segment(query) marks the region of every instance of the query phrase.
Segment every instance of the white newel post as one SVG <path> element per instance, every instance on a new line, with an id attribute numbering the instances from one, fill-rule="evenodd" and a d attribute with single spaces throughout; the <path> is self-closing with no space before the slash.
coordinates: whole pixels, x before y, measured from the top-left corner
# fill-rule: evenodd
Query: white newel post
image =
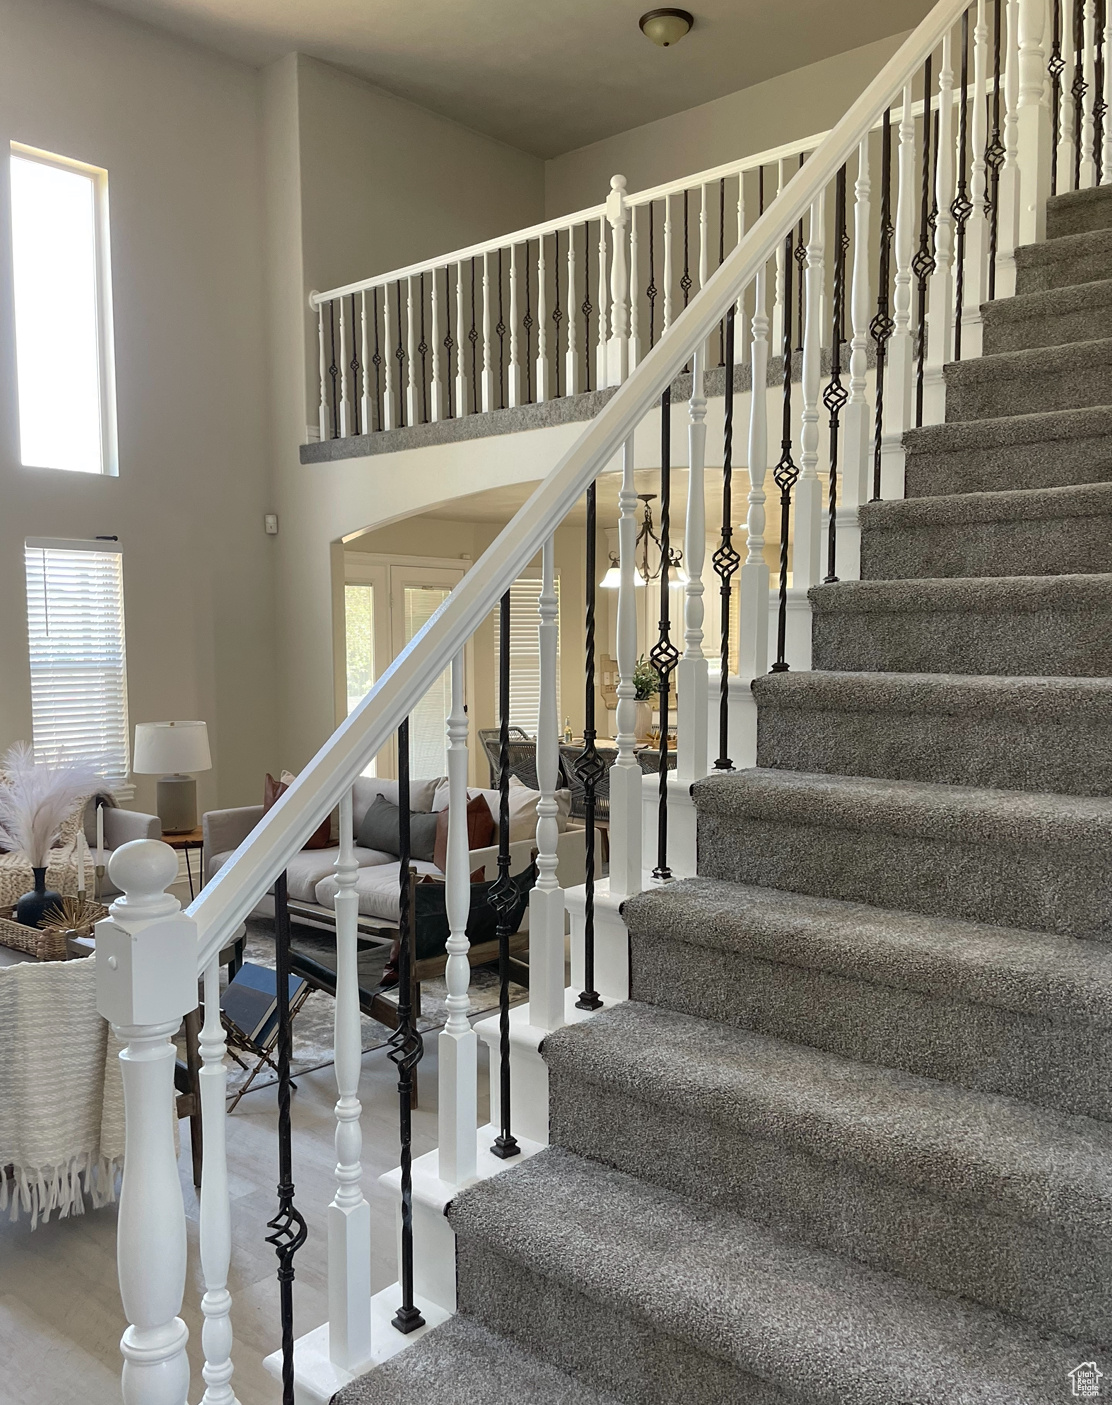
<path id="1" fill-rule="evenodd" d="M 853 262 L 849 296 L 851 334 L 849 366 L 849 396 L 844 413 L 844 465 L 842 479 L 842 500 L 837 519 L 838 536 L 836 554 L 841 579 L 852 580 L 860 577 L 860 537 L 859 510 L 868 497 L 870 414 L 866 393 L 870 310 L 869 245 L 871 183 L 867 139 L 860 144 L 854 189 L 853 242 Z M 940 145 L 939 157 L 940 163 L 944 147 Z"/>
<path id="2" fill-rule="evenodd" d="M 186 1013 L 197 1007 L 197 925 L 165 890 L 178 877 L 177 854 L 158 840 L 137 840 L 117 848 L 109 864 L 110 877 L 123 893 L 96 928 L 97 1006 L 125 1047 L 120 1055 L 126 1120 L 125 1161 L 118 1216 L 117 1251 L 120 1293 L 128 1325 L 121 1340 L 123 1405 L 185 1405 L 191 1377 L 185 1348 L 189 1333 L 180 1316 L 186 1273 L 185 1213 L 174 1142 L 174 1074 L 176 1055 L 172 1039 Z"/>
<path id="3" fill-rule="evenodd" d="M 704 389 L 705 346 L 701 346 L 692 355 L 692 392 L 689 408 L 689 468 L 685 526 L 684 567 L 687 579 L 684 589 L 685 650 L 677 666 L 677 780 L 689 782 L 706 776 L 708 768 L 708 663 L 703 651 L 704 595 L 703 573 L 706 544 L 705 484 L 704 478 L 707 402 Z"/>
<path id="4" fill-rule="evenodd" d="M 620 174 L 611 178 L 611 189 L 606 202 L 606 219 L 612 231 L 610 333 L 606 355 L 606 384 L 611 387 L 621 385 L 629 373 L 629 281 L 626 263 L 625 227 L 628 219 L 626 200 L 626 178 Z M 605 250 L 605 239 L 601 247 Z"/>
<path id="5" fill-rule="evenodd" d="M 557 676 L 558 605 L 555 582 L 554 539 L 550 536 L 542 550 L 542 580 L 538 608 L 538 639 L 540 678 L 536 752 L 538 784 L 541 797 L 537 805 L 537 881 L 530 894 L 530 1024 L 542 1029 L 555 1030 L 565 1023 L 565 896 L 557 878 L 558 807 L 554 796 L 558 785 L 559 737 L 556 690 Z"/>
<path id="6" fill-rule="evenodd" d="M 737 742 L 730 741 L 736 768 L 743 769 L 756 765 L 756 705 L 749 685 L 768 671 L 769 569 L 765 559 L 765 481 L 768 467 L 767 422 L 768 322 L 766 296 L 767 264 L 757 272 L 754 283 L 754 314 L 752 320 L 752 390 L 748 442 L 748 468 L 750 483 L 747 518 L 747 555 L 740 572 L 739 675 L 741 687 Z"/>
<path id="7" fill-rule="evenodd" d="M 1019 75 L 1018 38 L 1019 0 L 1007 0 L 1007 28 L 1004 82 L 1005 111 L 1003 129 L 1004 160 L 999 177 L 997 201 L 997 250 L 995 284 L 995 297 L 999 299 L 1014 296 L 1016 280 L 1015 253 L 1019 238 L 1019 226 L 1018 107 Z"/>
<path id="8" fill-rule="evenodd" d="M 227 1286 L 231 1249 L 231 1224 L 226 1152 L 226 1040 L 219 1008 L 220 986 L 219 954 L 215 955 L 204 972 L 204 1018 L 199 1044 L 202 1063 L 199 1078 L 204 1153 L 199 1212 L 200 1259 L 205 1290 L 201 1302 L 204 1363 L 201 1371 L 207 1386 L 201 1405 L 237 1405 L 231 1382 L 233 1334 L 231 1320 L 231 1296 Z"/>
<path id="9" fill-rule="evenodd" d="M 935 266 L 929 280 L 928 299 L 928 341 L 924 380 L 924 424 L 942 423 L 945 417 L 945 389 L 943 369 L 952 357 L 952 330 L 954 299 L 953 265 L 955 244 L 954 223 L 951 207 L 954 195 L 953 84 L 951 36 L 947 34 L 943 39 L 938 83 L 939 103 L 935 196 L 938 213 L 935 234 Z"/>
<path id="10" fill-rule="evenodd" d="M 1020 244 L 1039 242 L 1045 237 L 1045 204 L 1049 191 L 1050 157 L 1052 134 L 1051 120 L 1046 93 L 1046 60 L 1043 43 L 1047 27 L 1047 0 L 1019 0 L 1019 47 L 1018 150 L 1020 192 Z M 1058 169 L 1062 173 L 1061 156 Z"/>
<path id="11" fill-rule="evenodd" d="M 441 1180 L 454 1185 L 464 1185 L 476 1175 L 477 1081 L 477 1037 L 469 1022 L 469 943 L 466 932 L 470 906 L 470 876 L 468 866 L 467 811 L 468 719 L 464 701 L 464 655 L 454 657 L 451 668 L 452 705 L 448 721 L 448 773 L 449 787 L 448 832 L 445 898 L 449 932 L 446 948 L 447 1021 L 438 1038 L 439 1086 L 439 1151 L 438 1172 Z"/>
<path id="12" fill-rule="evenodd" d="M 610 772 L 610 894 L 619 900 L 642 890 L 642 772 L 635 754 L 637 704 L 633 676 L 637 659 L 637 616 L 635 572 L 637 494 L 634 473 L 634 444 L 632 436 L 624 445 L 622 483 L 619 495 L 618 539 L 620 584 L 618 590 L 616 644 L 619 681 L 616 717 L 617 758 Z"/>
<path id="13" fill-rule="evenodd" d="M 904 496 L 904 455 L 902 441 L 903 432 L 913 423 L 913 340 L 911 328 L 914 234 L 917 199 L 915 187 L 915 126 L 912 105 L 912 90 L 910 83 L 904 87 L 901 119 L 898 130 L 897 202 L 894 242 L 896 266 L 893 303 L 893 333 L 890 343 L 884 407 L 885 419 L 882 449 L 882 496 L 886 501 Z M 977 332 L 979 352 L 979 307 L 983 292 L 977 302 Z"/>
<path id="14" fill-rule="evenodd" d="M 353 851 L 352 795 L 350 789 L 341 798 L 339 809 L 339 851 L 334 867 L 337 884 L 335 903 L 337 963 L 334 1011 L 335 1070 L 338 1099 L 335 1107 L 336 1191 L 328 1210 L 329 1359 L 337 1366 L 352 1373 L 371 1358 L 370 1305 L 370 1208 L 363 1194 L 361 1154 L 361 1104 L 357 1094 L 362 1055 L 357 963 L 358 896 L 355 890 L 358 868 Z"/>
<path id="15" fill-rule="evenodd" d="M 824 275 L 825 196 L 820 194 L 810 211 L 805 271 L 803 345 L 801 375 L 801 472 L 796 486 L 793 561 L 793 593 L 804 599 L 806 591 L 821 581 L 821 543 L 824 518 L 823 486 L 818 477 L 820 384 L 821 380 L 822 294 Z M 808 608 L 800 622 L 806 634 L 788 651 L 794 667 L 810 666 L 810 612 Z"/>

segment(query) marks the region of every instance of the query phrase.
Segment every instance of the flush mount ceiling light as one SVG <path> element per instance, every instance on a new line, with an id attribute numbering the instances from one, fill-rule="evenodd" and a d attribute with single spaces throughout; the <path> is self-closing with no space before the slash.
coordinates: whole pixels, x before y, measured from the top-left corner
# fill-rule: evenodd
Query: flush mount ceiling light
<path id="1" fill-rule="evenodd" d="M 640 29 L 652 42 L 663 48 L 676 44 L 689 32 L 693 25 L 693 16 L 685 10 L 673 8 L 653 9 L 645 14 L 639 20 Z"/>

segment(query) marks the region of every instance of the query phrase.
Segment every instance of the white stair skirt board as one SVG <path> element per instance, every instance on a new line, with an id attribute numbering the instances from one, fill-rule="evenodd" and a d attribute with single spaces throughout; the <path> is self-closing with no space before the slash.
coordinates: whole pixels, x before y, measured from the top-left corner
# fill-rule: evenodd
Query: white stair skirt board
<path id="1" fill-rule="evenodd" d="M 838 506 L 836 518 L 836 548 L 835 573 L 838 579 L 843 581 L 858 580 L 860 576 L 860 532 L 859 509 L 855 507 L 844 507 Z"/>
<path id="2" fill-rule="evenodd" d="M 548 1091 L 547 1068 L 539 1051 L 541 1044 L 550 1031 L 530 1023 L 528 1003 L 510 1010 L 511 1128 L 519 1143 L 523 1138 L 543 1146 L 548 1144 Z M 475 1031 L 488 1047 L 490 1058 L 490 1112 L 493 1141 L 500 1123 L 499 1036 L 499 1016 L 495 1014 L 475 1024 Z M 589 1018 L 597 1012 L 577 1009 L 575 1003 L 580 990 L 569 988 L 565 992 L 565 1024 L 573 1024 Z M 619 1002 L 604 999 L 602 1009 Z M 515 1156 L 508 1165 L 518 1161 Z"/>
<path id="3" fill-rule="evenodd" d="M 691 782 L 675 780 L 670 772 L 668 782 L 668 825 L 667 862 L 673 878 L 695 877 L 697 870 L 696 813 L 691 793 Z M 656 866 L 658 849 L 659 785 L 658 774 L 646 774 L 643 779 L 643 866 L 650 876 Z"/>
<path id="4" fill-rule="evenodd" d="M 902 432 L 894 433 L 887 432 L 882 435 L 881 448 L 881 498 L 885 501 L 901 499 L 905 496 L 904 479 L 905 453 L 902 440 Z"/>
<path id="5" fill-rule="evenodd" d="M 751 700 L 751 688 L 736 675 L 729 675 L 727 680 L 728 696 L 728 714 L 727 755 L 735 769 L 751 764 L 738 758 L 744 754 L 745 732 L 742 723 L 742 711 L 747 697 Z M 720 728 L 721 675 L 720 670 L 712 667 L 708 676 L 708 749 L 707 774 L 715 774 L 715 763 L 719 756 Z"/>
<path id="6" fill-rule="evenodd" d="M 594 951 L 595 957 L 594 988 L 608 1005 L 627 999 L 629 975 L 627 929 L 619 911 L 622 899 L 610 896 L 608 877 L 596 881 L 594 892 Z M 571 988 L 576 996 L 585 989 L 585 913 L 586 891 L 584 884 L 565 891 L 565 902 L 571 925 Z"/>
<path id="7" fill-rule="evenodd" d="M 456 1311 L 456 1272 L 455 1237 L 445 1213 L 447 1206 L 464 1188 L 439 1178 L 438 1151 L 432 1150 L 412 1162 L 412 1193 L 415 1297 L 427 1300 L 448 1313 Z M 496 1125 L 488 1124 L 478 1129 L 477 1174 L 467 1185 L 493 1177 L 521 1163 L 543 1149 L 543 1144 L 515 1133 L 522 1153 L 508 1160 L 497 1158 L 490 1149 L 499 1131 Z M 396 1168 L 380 1176 L 379 1183 L 396 1198 L 396 1220 L 400 1254 L 401 1214 L 401 1171 Z"/>
<path id="8" fill-rule="evenodd" d="M 811 607 L 806 590 L 789 587 L 787 594 L 785 659 L 791 670 L 808 672 L 811 668 Z M 775 660 L 777 651 L 779 597 L 778 592 L 774 587 L 769 596 L 769 664 Z"/>

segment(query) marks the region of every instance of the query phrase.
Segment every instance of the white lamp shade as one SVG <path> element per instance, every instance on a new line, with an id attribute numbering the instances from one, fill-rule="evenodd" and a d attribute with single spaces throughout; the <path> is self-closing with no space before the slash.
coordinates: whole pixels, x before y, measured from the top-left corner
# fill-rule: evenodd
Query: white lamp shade
<path id="1" fill-rule="evenodd" d="M 176 721 L 136 724 L 132 769 L 134 773 L 159 775 L 176 774 L 187 774 L 210 769 L 212 763 L 205 721 Z"/>

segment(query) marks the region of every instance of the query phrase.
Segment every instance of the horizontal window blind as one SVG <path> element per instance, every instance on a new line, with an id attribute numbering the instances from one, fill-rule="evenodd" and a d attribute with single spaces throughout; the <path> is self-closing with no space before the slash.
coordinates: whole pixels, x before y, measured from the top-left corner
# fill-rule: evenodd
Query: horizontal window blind
<path id="1" fill-rule="evenodd" d="M 542 581 L 536 577 L 521 577 L 512 584 L 510 594 L 510 725 L 519 727 L 533 738 L 537 733 L 540 696 L 540 666 L 538 632 L 539 616 L 538 612 Z M 557 658 L 556 681 L 558 725 L 562 726 L 560 678 L 560 583 L 558 575 L 555 581 L 557 605 Z M 499 613 L 495 609 L 494 618 L 496 670 L 499 663 L 500 646 Z"/>
<path id="2" fill-rule="evenodd" d="M 81 544 L 67 545 L 27 541 L 25 555 L 34 752 L 38 759 L 80 761 L 94 768 L 110 785 L 119 786 L 127 779 L 129 768 L 129 737 L 121 554 L 116 550 Z"/>

